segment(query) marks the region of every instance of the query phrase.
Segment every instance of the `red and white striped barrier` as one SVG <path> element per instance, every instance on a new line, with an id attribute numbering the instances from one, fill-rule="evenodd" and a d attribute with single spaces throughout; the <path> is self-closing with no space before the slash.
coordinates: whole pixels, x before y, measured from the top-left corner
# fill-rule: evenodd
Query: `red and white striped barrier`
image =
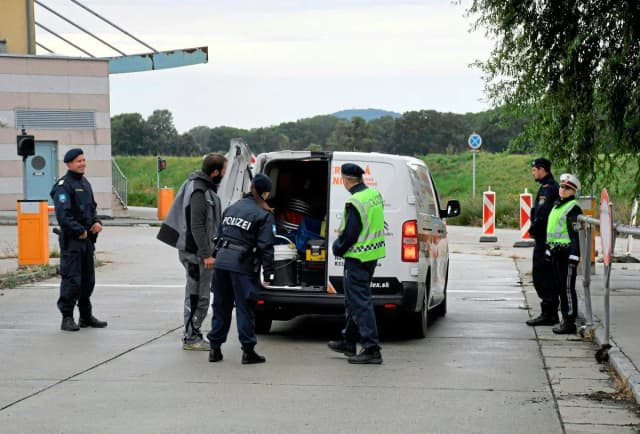
<path id="1" fill-rule="evenodd" d="M 520 194 L 520 224 L 521 240 L 514 243 L 514 247 L 531 247 L 535 245 L 535 243 L 530 236 L 529 231 L 531 224 L 532 195 L 525 189 L 524 193 Z"/>
<path id="2" fill-rule="evenodd" d="M 489 187 L 488 190 L 483 193 L 483 234 L 480 239 L 480 242 L 496 242 L 497 238 L 495 235 L 495 211 L 496 195 Z"/>

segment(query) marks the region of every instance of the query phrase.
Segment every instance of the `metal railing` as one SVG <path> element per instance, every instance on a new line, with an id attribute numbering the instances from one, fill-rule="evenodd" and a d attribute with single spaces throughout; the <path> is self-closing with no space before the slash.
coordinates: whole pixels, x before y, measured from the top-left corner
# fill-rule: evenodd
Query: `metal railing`
<path id="1" fill-rule="evenodd" d="M 591 285 L 591 251 L 594 235 L 593 226 L 600 226 L 600 220 L 586 215 L 579 215 L 578 220 L 583 223 L 582 228 L 579 232 L 581 249 L 583 277 L 583 287 L 585 299 L 585 314 L 586 326 L 590 328 L 593 326 L 593 316 L 590 285 Z M 604 306 L 604 328 L 605 340 L 603 344 L 609 344 L 610 332 L 610 279 L 612 264 L 605 265 Z M 640 228 L 614 222 L 613 227 L 611 245 L 611 251 L 614 251 L 617 234 L 623 234 L 632 236 L 635 238 L 640 238 Z M 610 205 L 610 214 L 613 218 L 612 210 Z"/>
<path id="2" fill-rule="evenodd" d="M 112 183 L 113 191 L 123 206 L 124 209 L 127 209 L 128 205 L 128 181 L 126 177 L 123 173 L 114 159 L 112 157 Z"/>

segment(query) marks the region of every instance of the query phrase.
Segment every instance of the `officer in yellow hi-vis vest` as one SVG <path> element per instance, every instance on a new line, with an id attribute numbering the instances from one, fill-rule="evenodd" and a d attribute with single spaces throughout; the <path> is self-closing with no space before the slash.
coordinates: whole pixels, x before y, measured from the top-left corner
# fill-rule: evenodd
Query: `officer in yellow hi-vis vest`
<path id="1" fill-rule="evenodd" d="M 580 188 L 580 181 L 573 174 L 562 174 L 560 178 L 559 199 L 555 204 L 549 215 L 547 226 L 547 241 L 548 249 L 545 253 L 552 266 L 552 276 L 554 288 L 560 296 L 560 306 L 563 319 L 559 325 L 551 330 L 556 334 L 576 334 L 577 298 L 575 287 L 576 277 L 576 269 L 580 259 L 579 235 L 574 228 L 582 211 L 576 200 L 576 193 Z"/>
<path id="2" fill-rule="evenodd" d="M 372 299 L 370 285 L 378 260 L 385 256 L 383 199 L 378 191 L 365 185 L 362 178 L 364 170 L 356 164 L 346 163 L 341 166 L 342 182 L 351 195 L 346 202 L 338 237 L 334 242 L 332 248 L 335 257 L 344 257 L 344 269 L 343 282 L 346 316 L 346 324 L 342 332 L 342 340 L 331 341 L 327 344 L 331 350 L 347 355 L 349 363 L 364 364 L 382 364 L 375 314 Z M 356 356 L 356 344 L 359 340 L 363 350 Z"/>

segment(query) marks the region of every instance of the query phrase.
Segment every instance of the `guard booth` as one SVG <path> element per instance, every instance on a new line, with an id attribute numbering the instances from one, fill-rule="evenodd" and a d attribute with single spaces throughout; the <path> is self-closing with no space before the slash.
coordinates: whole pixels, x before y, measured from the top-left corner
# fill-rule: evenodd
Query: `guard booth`
<path id="1" fill-rule="evenodd" d="M 48 202 L 45 200 L 18 200 L 17 205 L 18 250 L 18 265 L 47 265 L 49 262 L 49 253 L 48 230 L 49 226 L 48 217 Z"/>

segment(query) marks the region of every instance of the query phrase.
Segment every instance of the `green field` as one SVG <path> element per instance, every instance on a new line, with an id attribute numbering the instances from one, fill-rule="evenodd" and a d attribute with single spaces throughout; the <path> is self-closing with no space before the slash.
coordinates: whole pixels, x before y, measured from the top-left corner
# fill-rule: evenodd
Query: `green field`
<path id="1" fill-rule="evenodd" d="M 482 193 L 489 188 L 496 193 L 496 226 L 502 228 L 519 226 L 519 195 L 526 188 L 534 197 L 539 185 L 533 181 L 530 171 L 530 163 L 535 156 L 500 153 L 489 153 L 481 152 L 476 155 L 476 195 L 472 196 L 472 154 L 468 152 L 459 154 L 429 154 L 423 158 L 429 167 L 440 194 L 440 200 L 443 206 L 450 199 L 459 199 L 462 205 L 462 215 L 450 221 L 456 224 L 480 226 L 482 219 Z M 133 206 L 156 206 L 156 157 L 143 157 L 115 156 L 115 160 L 129 180 L 129 204 Z M 166 157 L 168 168 L 160 173 L 160 187 L 173 187 L 176 191 L 189 174 L 200 167 L 201 157 Z M 631 182 L 625 183 L 624 179 L 620 184 L 608 188 L 614 204 L 615 221 L 628 223 L 631 204 L 633 199 Z M 553 167 L 553 172 L 557 179 L 566 168 Z M 627 173 L 636 173 L 638 167 L 627 167 L 619 169 Z M 598 199 L 600 187 L 596 190 Z"/>

